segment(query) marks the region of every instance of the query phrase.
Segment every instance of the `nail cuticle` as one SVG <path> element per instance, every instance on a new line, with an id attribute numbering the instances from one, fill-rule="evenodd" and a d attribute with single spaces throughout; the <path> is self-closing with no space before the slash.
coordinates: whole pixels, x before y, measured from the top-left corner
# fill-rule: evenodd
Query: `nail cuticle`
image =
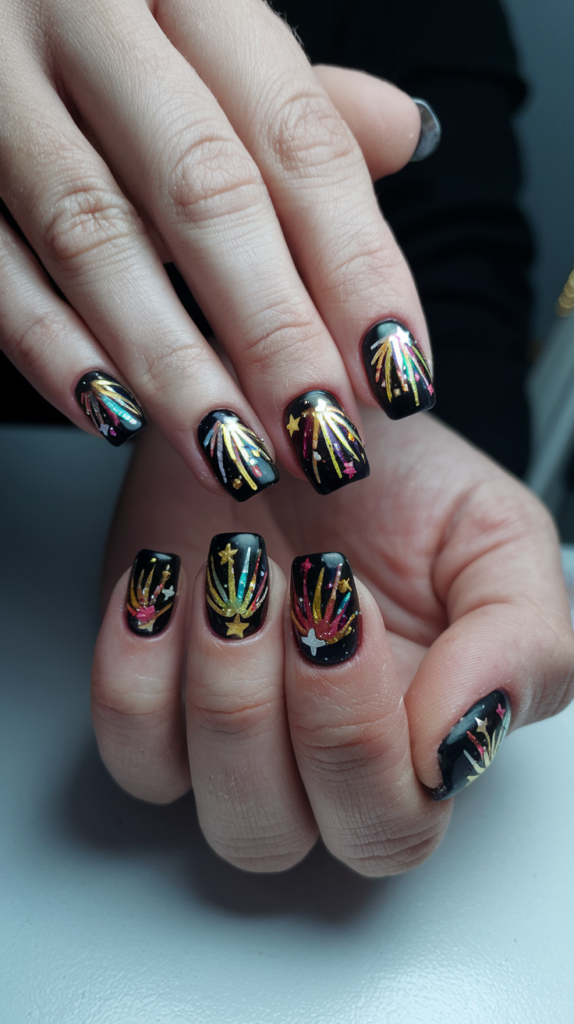
<path id="1" fill-rule="evenodd" d="M 367 332 L 362 342 L 362 357 L 371 390 L 378 403 L 392 420 L 401 419 L 418 412 L 430 410 L 435 404 L 435 393 L 431 369 L 417 341 L 405 325 L 399 321 L 389 318 L 374 324 Z"/>
<path id="2" fill-rule="evenodd" d="M 509 728 L 512 715 L 510 697 L 504 689 L 494 691 L 471 706 L 453 727 L 439 746 L 437 754 L 443 782 L 431 791 L 434 799 L 438 801 L 452 797 L 465 788 L 482 775 L 491 764 Z"/>
<path id="3" fill-rule="evenodd" d="M 279 472 L 264 444 L 247 425 L 244 420 L 231 410 L 225 409 L 217 409 L 210 412 L 202 419 L 198 427 L 198 438 L 201 449 L 215 477 L 230 496 L 239 502 L 245 501 L 276 483 L 279 479 Z"/>
<path id="4" fill-rule="evenodd" d="M 156 636 L 165 631 L 170 621 L 177 596 L 179 575 L 181 560 L 177 555 L 155 551 L 150 549 L 141 549 L 136 556 L 131 572 L 126 599 L 126 619 L 129 630 L 136 635 L 148 638 Z"/>
<path id="5" fill-rule="evenodd" d="M 329 392 L 317 389 L 303 393 L 292 401 L 285 411 L 284 425 L 297 456 L 300 465 L 308 480 L 319 494 L 327 495 L 340 488 L 369 476 L 370 468 L 361 438 L 356 428 L 336 398 Z"/>
<path id="6" fill-rule="evenodd" d="M 360 608 L 353 574 L 348 561 L 341 552 L 322 552 L 298 557 L 293 560 L 290 589 L 290 612 L 295 642 L 302 655 L 314 664 L 322 666 L 335 665 L 351 658 L 357 650 L 360 638 Z"/>
<path id="7" fill-rule="evenodd" d="M 207 618 L 214 633 L 226 640 L 236 641 L 250 638 L 263 627 L 266 618 L 269 595 L 269 569 L 265 543 L 260 535 L 249 533 L 227 533 L 217 535 L 212 539 L 206 569 L 205 594 Z"/>
<path id="8" fill-rule="evenodd" d="M 126 441 L 140 432 L 146 425 L 146 419 L 142 407 L 127 387 L 108 374 L 102 371 L 90 371 L 82 376 L 75 388 L 75 398 L 95 427 L 109 443 L 116 447 L 120 446 Z"/>

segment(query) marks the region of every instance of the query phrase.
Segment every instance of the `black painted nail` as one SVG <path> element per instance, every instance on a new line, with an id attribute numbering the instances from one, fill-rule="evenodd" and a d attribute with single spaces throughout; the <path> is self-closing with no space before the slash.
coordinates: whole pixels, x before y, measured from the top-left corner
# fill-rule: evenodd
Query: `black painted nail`
<path id="1" fill-rule="evenodd" d="M 339 403 L 330 393 L 322 390 L 314 390 L 302 394 L 291 403 L 285 413 L 285 427 L 289 434 L 302 469 L 317 492 L 326 495 L 356 480 L 360 480 L 369 476 L 370 470 L 364 447 L 356 428 Z"/>
<path id="2" fill-rule="evenodd" d="M 134 634 L 145 637 L 155 636 L 164 631 L 171 618 L 176 594 L 181 561 L 177 555 L 142 549 L 136 556 L 131 573 L 126 600 L 127 622 L 130 629 Z"/>
<path id="3" fill-rule="evenodd" d="M 377 323 L 367 332 L 362 345 L 363 360 L 371 388 L 378 402 L 391 419 L 401 419 L 414 413 L 431 409 L 435 404 L 435 393 L 430 368 L 416 340 L 407 328 L 399 322 L 389 319 Z"/>
<path id="4" fill-rule="evenodd" d="M 292 565 L 290 600 L 294 635 L 300 651 L 312 662 L 324 665 L 333 665 L 349 659 L 356 651 L 359 640 L 359 623 L 360 611 L 354 578 L 349 564 L 345 556 L 337 552 L 311 554 L 295 558 Z"/>
<path id="5" fill-rule="evenodd" d="M 225 489 L 236 501 L 244 502 L 279 481 L 279 473 L 264 444 L 238 415 L 230 410 L 219 409 L 211 412 L 202 419 L 198 428 L 198 435 L 201 448 L 214 474 Z"/>
<path id="6" fill-rule="evenodd" d="M 452 728 L 439 747 L 438 757 L 443 779 L 443 783 L 431 792 L 436 801 L 453 796 L 482 775 L 494 758 L 508 730 L 511 718 L 511 710 L 509 697 L 504 691 L 496 690 L 482 700 L 473 705 Z"/>
<path id="7" fill-rule="evenodd" d="M 266 616 L 268 600 L 268 564 L 265 543 L 260 535 L 249 533 L 223 533 L 212 538 L 206 572 L 206 599 L 208 616 L 212 629 L 224 639 L 239 640 L 254 634 L 262 627 Z"/>
<path id="8" fill-rule="evenodd" d="M 113 377 L 101 371 L 93 371 L 84 375 L 77 384 L 75 391 L 76 399 L 96 428 L 112 445 L 118 447 L 131 437 L 135 436 L 147 423 L 143 410 L 131 392 Z"/>
<path id="9" fill-rule="evenodd" d="M 440 142 L 442 131 L 440 122 L 436 114 L 430 105 L 425 101 L 419 98 L 413 98 L 414 103 L 416 104 L 419 110 L 421 119 L 421 127 L 419 139 L 417 145 L 410 162 L 418 162 L 425 159 L 434 153 Z"/>

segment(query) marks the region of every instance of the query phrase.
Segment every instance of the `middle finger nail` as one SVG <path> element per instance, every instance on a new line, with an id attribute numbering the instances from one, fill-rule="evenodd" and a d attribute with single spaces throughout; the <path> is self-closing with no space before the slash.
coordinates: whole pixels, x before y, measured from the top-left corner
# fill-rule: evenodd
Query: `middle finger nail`
<path id="1" fill-rule="evenodd" d="M 209 621 L 214 632 L 228 640 L 241 640 L 257 632 L 264 625 L 268 601 L 268 564 L 265 543 L 260 535 L 249 533 L 224 533 L 213 537 L 207 562 L 205 594 Z"/>
<path id="2" fill-rule="evenodd" d="M 308 479 L 318 493 L 326 495 L 355 480 L 360 480 L 369 476 L 370 470 L 365 450 L 358 431 L 337 400 L 328 391 L 314 390 L 300 395 L 287 408 L 285 414 L 285 428 L 289 434 L 300 464 Z"/>

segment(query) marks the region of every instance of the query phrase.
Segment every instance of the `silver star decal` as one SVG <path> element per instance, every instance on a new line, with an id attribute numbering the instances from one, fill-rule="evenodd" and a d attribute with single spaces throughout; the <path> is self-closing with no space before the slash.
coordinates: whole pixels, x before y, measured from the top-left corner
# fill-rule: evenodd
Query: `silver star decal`
<path id="1" fill-rule="evenodd" d="M 302 637 L 302 643 L 303 643 L 310 647 L 312 655 L 315 656 L 318 648 L 326 645 L 326 641 L 317 638 L 315 632 L 314 627 L 308 633 L 307 637 Z"/>

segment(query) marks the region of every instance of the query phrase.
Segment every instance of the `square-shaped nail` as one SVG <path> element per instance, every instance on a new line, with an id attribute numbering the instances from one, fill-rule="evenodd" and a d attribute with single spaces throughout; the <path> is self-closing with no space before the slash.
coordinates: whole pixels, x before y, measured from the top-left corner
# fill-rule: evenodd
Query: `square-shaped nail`
<path id="1" fill-rule="evenodd" d="M 509 728 L 511 717 L 511 710 L 509 697 L 504 691 L 496 690 L 472 706 L 453 727 L 442 742 L 438 750 L 438 758 L 443 780 L 442 784 L 431 792 L 435 800 L 442 800 L 453 796 L 482 775 L 491 764 Z"/>
<path id="2" fill-rule="evenodd" d="M 364 446 L 356 428 L 334 396 L 324 390 L 313 390 L 302 394 L 289 405 L 285 414 L 285 426 L 297 455 L 300 464 L 308 479 L 318 493 L 326 495 L 354 481 L 369 477 L 370 470 Z"/>
<path id="3" fill-rule="evenodd" d="M 237 501 L 244 502 L 279 481 L 279 473 L 264 444 L 237 414 L 227 409 L 218 409 L 210 412 L 201 421 L 198 428 L 199 444 L 216 478 L 230 495 Z"/>
<path id="4" fill-rule="evenodd" d="M 211 543 L 206 570 L 206 601 L 208 618 L 214 632 L 225 639 L 240 640 L 254 634 L 264 625 L 267 609 L 269 588 L 268 583 L 268 563 L 265 542 L 260 535 L 249 533 L 225 533 L 214 536 Z"/>
<path id="5" fill-rule="evenodd" d="M 400 322 L 389 319 L 375 324 L 367 333 L 362 344 L 363 361 L 372 391 L 377 401 L 391 419 L 401 419 L 414 413 L 431 409 L 435 403 L 435 393 L 430 368 L 417 342 L 409 330 Z"/>
<path id="6" fill-rule="evenodd" d="M 333 665 L 349 659 L 356 651 L 359 640 L 359 623 L 360 611 L 354 578 L 349 564 L 344 555 L 338 552 L 328 552 L 307 555 L 295 558 L 292 565 L 290 597 L 291 615 L 295 640 L 302 654 L 312 662 L 322 665 Z"/>
<path id="7" fill-rule="evenodd" d="M 146 424 L 146 420 L 143 410 L 132 393 L 123 385 L 108 374 L 101 371 L 91 371 L 83 376 L 78 383 L 75 390 L 76 399 L 96 428 L 111 445 L 118 447 L 141 431 Z"/>
<path id="8" fill-rule="evenodd" d="M 143 549 L 138 552 L 133 565 L 128 587 L 126 602 L 127 625 L 134 634 L 145 637 L 157 636 L 166 629 L 172 614 L 176 594 L 181 561 L 177 555 L 147 549 Z"/>

